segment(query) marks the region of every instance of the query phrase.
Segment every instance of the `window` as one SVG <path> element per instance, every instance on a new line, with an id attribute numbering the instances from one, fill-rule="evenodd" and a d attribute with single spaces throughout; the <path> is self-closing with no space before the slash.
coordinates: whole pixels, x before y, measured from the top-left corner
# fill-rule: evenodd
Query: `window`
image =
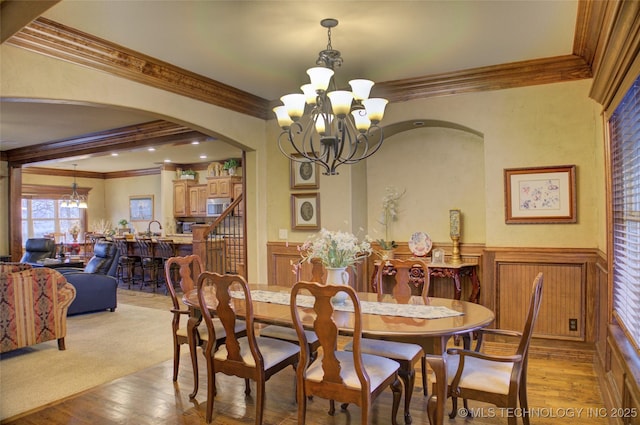
<path id="1" fill-rule="evenodd" d="M 51 233 L 61 233 L 68 234 L 70 228 L 76 224 L 82 229 L 84 228 L 83 221 L 83 215 L 80 209 L 76 208 L 65 208 L 60 206 L 62 200 L 50 199 L 22 199 L 22 238 L 23 242 L 29 238 L 42 237 L 46 234 Z"/>
<path id="2" fill-rule="evenodd" d="M 36 185 L 23 185 L 22 189 L 21 210 L 22 239 L 23 245 L 28 238 L 42 237 L 49 233 L 63 233 L 70 239 L 69 229 L 77 224 L 81 232 L 85 232 L 85 209 L 61 207 L 62 197 L 70 191 L 67 187 Z"/>
<path id="3" fill-rule="evenodd" d="M 613 305 L 614 315 L 636 347 L 640 348 L 640 77 L 634 83 L 614 112 L 610 120 L 612 192 L 613 272 Z"/>

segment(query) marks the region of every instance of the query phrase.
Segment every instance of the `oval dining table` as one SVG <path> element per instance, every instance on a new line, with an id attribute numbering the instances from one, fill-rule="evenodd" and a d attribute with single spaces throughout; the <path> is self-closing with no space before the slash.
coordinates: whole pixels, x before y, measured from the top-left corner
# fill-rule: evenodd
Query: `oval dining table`
<path id="1" fill-rule="evenodd" d="M 358 296 L 361 302 L 422 305 L 446 308 L 462 314 L 448 317 L 430 318 L 409 317 L 362 312 L 362 337 L 378 338 L 401 342 L 410 342 L 421 345 L 427 356 L 427 361 L 436 378 L 435 390 L 429 401 L 428 415 L 432 425 L 442 425 L 444 420 L 447 385 L 446 350 L 449 339 L 454 336 L 466 334 L 490 325 L 496 319 L 493 311 L 479 304 L 459 300 L 418 296 L 395 297 L 390 294 L 383 294 L 360 292 Z M 252 295 L 254 322 L 293 327 L 290 305 L 258 300 Z M 194 311 L 188 322 L 189 341 L 194 371 L 194 391 L 190 396 L 194 398 L 198 388 L 198 375 L 195 345 L 197 328 L 201 318 L 197 312 L 200 308 L 196 289 L 183 295 L 183 302 Z M 336 311 L 334 318 L 341 333 L 348 334 L 353 331 L 354 319 L 353 313 L 346 311 Z M 250 284 L 251 294 L 267 291 L 283 294 L 290 294 L 290 287 L 259 284 Z M 312 330 L 314 317 L 306 307 L 299 306 L 301 320 L 304 326 Z M 216 307 L 215 294 L 211 292 L 212 287 L 205 287 L 205 298 L 208 308 L 215 313 Z M 231 298 L 237 316 L 243 319 L 245 312 L 245 299 Z"/>

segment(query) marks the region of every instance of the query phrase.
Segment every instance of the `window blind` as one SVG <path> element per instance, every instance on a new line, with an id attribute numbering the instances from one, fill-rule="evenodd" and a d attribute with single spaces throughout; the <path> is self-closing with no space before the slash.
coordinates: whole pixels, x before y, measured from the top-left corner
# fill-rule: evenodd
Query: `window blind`
<path id="1" fill-rule="evenodd" d="M 614 314 L 636 347 L 640 348 L 640 78 L 637 78 L 609 120 L 611 147 L 613 254 L 613 306 Z"/>

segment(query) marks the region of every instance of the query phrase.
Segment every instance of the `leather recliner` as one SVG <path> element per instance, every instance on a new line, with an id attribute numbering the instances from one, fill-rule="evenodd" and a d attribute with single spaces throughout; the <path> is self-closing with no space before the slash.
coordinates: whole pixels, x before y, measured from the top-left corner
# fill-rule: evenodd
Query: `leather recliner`
<path id="1" fill-rule="evenodd" d="M 67 315 L 71 315 L 106 310 L 115 311 L 117 304 L 117 291 L 118 283 L 115 277 L 119 254 L 116 245 L 111 241 L 100 240 L 94 245 L 94 255 L 83 269 L 63 268 L 56 269 L 76 288 L 76 297 L 69 307 Z"/>
<path id="2" fill-rule="evenodd" d="M 46 258 L 54 258 L 56 253 L 56 245 L 54 240 L 49 238 L 28 238 L 25 244 L 25 252 L 20 261 L 21 263 L 38 264 L 38 260 L 42 260 Z"/>

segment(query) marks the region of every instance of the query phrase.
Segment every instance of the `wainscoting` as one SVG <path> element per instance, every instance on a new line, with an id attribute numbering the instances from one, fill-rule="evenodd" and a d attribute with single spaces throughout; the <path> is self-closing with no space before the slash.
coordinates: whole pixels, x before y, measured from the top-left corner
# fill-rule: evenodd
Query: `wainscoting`
<path id="1" fill-rule="evenodd" d="M 608 299 L 602 297 L 603 283 L 595 272 L 599 258 L 597 250 L 579 249 L 530 248 L 487 248 L 481 245 L 468 244 L 461 247 L 463 261 L 478 264 L 478 274 L 481 284 L 480 303 L 497 312 L 495 326 L 502 329 L 522 330 L 532 284 L 536 274 L 543 271 L 545 283 L 541 311 L 535 332 L 536 346 L 566 350 L 580 350 L 582 354 L 592 358 L 595 351 L 596 335 L 604 330 L 597 321 L 602 309 L 599 301 Z M 290 286 L 297 281 L 291 263 L 300 259 L 296 245 L 272 241 L 268 246 L 268 263 L 269 283 Z M 352 272 L 352 285 L 359 291 L 371 291 L 371 275 L 376 257 L 372 256 Z M 431 278 L 430 296 L 454 298 L 454 286 L 451 279 Z M 470 277 L 462 277 L 462 298 L 467 300 L 471 292 Z M 412 255 L 405 242 L 395 250 L 396 258 L 408 258 Z M 311 279 L 311 265 L 304 264 L 301 273 L 301 279 Z M 451 254 L 451 245 L 435 245 L 445 250 L 447 257 Z"/>

